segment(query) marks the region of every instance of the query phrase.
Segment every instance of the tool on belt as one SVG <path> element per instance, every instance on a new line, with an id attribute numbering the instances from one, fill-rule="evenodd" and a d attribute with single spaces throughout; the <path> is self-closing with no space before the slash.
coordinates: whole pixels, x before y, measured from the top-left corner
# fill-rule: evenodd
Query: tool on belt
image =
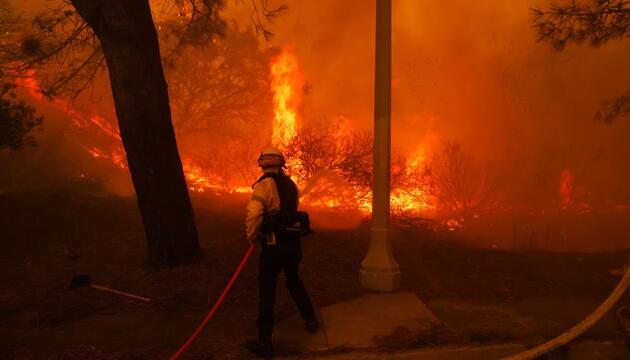
<path id="1" fill-rule="evenodd" d="M 269 233 L 273 232 L 277 235 L 290 235 L 307 236 L 313 233 L 312 229 L 310 227 L 310 222 L 309 213 L 302 211 L 272 211 L 263 213 L 263 222 L 261 226 L 261 231 L 264 233 Z"/>

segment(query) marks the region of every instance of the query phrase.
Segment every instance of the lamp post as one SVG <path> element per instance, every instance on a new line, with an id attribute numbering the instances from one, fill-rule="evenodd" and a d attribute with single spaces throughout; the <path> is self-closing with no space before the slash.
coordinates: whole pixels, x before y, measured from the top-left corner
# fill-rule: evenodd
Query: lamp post
<path id="1" fill-rule="evenodd" d="M 401 276 L 398 264 L 393 256 L 388 238 L 390 215 L 390 192 L 391 106 L 391 0 L 376 0 L 376 7 L 375 85 L 374 124 L 374 151 L 371 243 L 367 254 L 362 262 L 360 272 L 360 282 L 366 289 L 388 292 L 396 290 L 400 285 Z"/>

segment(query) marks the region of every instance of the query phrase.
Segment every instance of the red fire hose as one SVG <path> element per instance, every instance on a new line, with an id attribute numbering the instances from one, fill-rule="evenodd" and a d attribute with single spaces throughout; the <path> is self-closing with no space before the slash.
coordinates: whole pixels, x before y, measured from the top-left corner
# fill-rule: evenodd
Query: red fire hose
<path id="1" fill-rule="evenodd" d="M 210 311 L 188 339 L 170 359 L 173 360 L 179 359 L 187 349 L 196 339 L 224 300 L 227 294 L 240 274 L 255 248 L 255 244 L 252 244 L 249 248 L 226 286 L 218 299 Z"/>

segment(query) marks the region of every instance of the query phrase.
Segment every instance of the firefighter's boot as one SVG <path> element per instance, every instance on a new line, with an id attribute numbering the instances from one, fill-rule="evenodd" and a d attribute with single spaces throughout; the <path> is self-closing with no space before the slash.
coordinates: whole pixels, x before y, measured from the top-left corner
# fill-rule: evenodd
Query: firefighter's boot
<path id="1" fill-rule="evenodd" d="M 261 339 L 255 340 L 254 339 L 246 341 L 245 347 L 252 353 L 262 358 L 267 359 L 273 359 L 273 351 L 271 341 L 271 339 Z"/>

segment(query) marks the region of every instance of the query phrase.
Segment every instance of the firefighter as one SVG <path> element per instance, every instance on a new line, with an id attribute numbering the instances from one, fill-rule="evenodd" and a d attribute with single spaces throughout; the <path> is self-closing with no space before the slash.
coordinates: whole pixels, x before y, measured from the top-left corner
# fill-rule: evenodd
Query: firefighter
<path id="1" fill-rule="evenodd" d="M 264 358 L 271 358 L 273 354 L 271 339 L 274 325 L 274 307 L 277 281 L 280 271 L 284 271 L 287 287 L 309 332 L 314 333 L 319 329 L 319 323 L 315 315 L 314 309 L 305 287 L 298 274 L 299 263 L 302 257 L 300 236 L 291 234 L 287 235 L 266 228 L 263 219 L 267 220 L 270 215 L 282 211 L 297 211 L 298 203 L 298 194 L 296 184 L 282 171 L 285 166 L 285 160 L 281 152 L 274 148 L 267 148 L 259 154 L 258 165 L 263 170 L 263 176 L 253 185 L 253 195 L 247 206 L 246 225 L 247 238 L 250 243 L 261 242 L 261 251 L 259 261 L 259 316 L 257 321 L 259 340 L 249 340 L 245 346 L 253 353 Z"/>

